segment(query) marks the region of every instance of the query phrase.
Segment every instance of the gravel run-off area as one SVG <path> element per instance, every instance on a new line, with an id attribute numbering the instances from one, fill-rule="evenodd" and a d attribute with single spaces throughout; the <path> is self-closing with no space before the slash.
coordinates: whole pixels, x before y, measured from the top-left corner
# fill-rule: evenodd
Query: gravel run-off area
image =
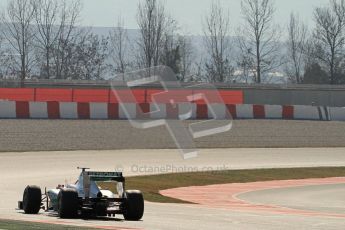
<path id="1" fill-rule="evenodd" d="M 82 120 L 0 120 L 1 133 L 0 138 L 0 152 L 13 151 L 51 151 L 74 150 L 105 150 L 128 149 L 166 149 L 177 148 L 165 126 L 143 130 L 132 127 L 128 121 Z M 233 124 L 231 131 L 216 135 L 195 139 L 196 148 L 249 148 L 254 147 L 258 148 L 321 147 L 345 147 L 345 122 L 301 121 L 267 120 L 235 120 Z M 184 122 L 186 127 L 193 122 L 191 121 Z"/>

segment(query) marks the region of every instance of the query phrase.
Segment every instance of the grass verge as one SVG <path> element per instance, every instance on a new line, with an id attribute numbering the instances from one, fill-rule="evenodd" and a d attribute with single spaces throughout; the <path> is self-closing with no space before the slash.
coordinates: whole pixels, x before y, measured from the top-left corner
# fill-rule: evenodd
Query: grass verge
<path id="1" fill-rule="evenodd" d="M 0 229 L 3 230 L 24 230 L 22 229 L 29 230 L 45 230 L 49 229 L 50 230 L 90 230 L 94 228 L 73 227 L 73 226 L 58 225 L 30 222 L 23 221 L 9 220 L 4 220 L 0 219 Z"/>
<path id="2" fill-rule="evenodd" d="M 168 203 L 185 203 L 187 202 L 163 196 L 158 192 L 162 190 L 181 187 L 196 186 L 201 186 L 218 184 L 239 183 L 279 180 L 302 179 L 338 177 L 345 177 L 345 167 L 320 167 L 318 168 L 296 168 L 274 169 L 239 170 L 220 171 L 210 172 L 182 173 L 168 174 L 145 176 L 130 177 L 126 178 L 126 189 L 136 189 L 142 191 L 146 200 L 151 202 Z M 100 183 L 101 186 L 108 189 L 112 190 L 116 189 L 114 185 L 107 183 Z"/>

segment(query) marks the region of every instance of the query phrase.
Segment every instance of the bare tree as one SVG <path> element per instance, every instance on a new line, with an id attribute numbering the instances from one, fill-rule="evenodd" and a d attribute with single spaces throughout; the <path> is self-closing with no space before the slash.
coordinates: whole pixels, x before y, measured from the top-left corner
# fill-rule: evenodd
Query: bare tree
<path id="1" fill-rule="evenodd" d="M 115 65 L 115 72 L 118 73 L 122 74 L 123 78 L 125 76 L 124 74 L 127 70 L 130 64 L 129 58 L 129 54 L 128 35 L 126 30 L 124 27 L 124 22 L 122 18 L 119 18 L 118 21 L 117 27 L 113 29 L 114 30 L 110 32 L 110 40 L 111 56 Z M 126 79 L 122 79 L 123 81 Z"/>
<path id="2" fill-rule="evenodd" d="M 161 3 L 156 0 L 145 0 L 145 3 L 139 3 L 138 10 L 137 20 L 140 30 L 140 37 L 138 42 L 139 48 L 139 56 L 141 60 L 141 64 L 148 68 L 159 64 L 160 57 L 160 53 L 163 43 L 163 38 L 164 32 L 166 25 L 166 20 L 167 16 L 165 11 L 165 7 Z"/>
<path id="3" fill-rule="evenodd" d="M 230 74 L 232 70 L 230 59 L 231 44 L 230 41 L 230 21 L 229 14 L 225 12 L 219 2 L 215 3 L 216 2 L 212 3 L 210 13 L 205 18 L 204 28 L 205 42 L 206 47 L 211 56 L 207 59 L 206 66 L 206 70 L 209 77 L 209 81 L 214 82 L 224 82 Z"/>
<path id="4" fill-rule="evenodd" d="M 179 80 L 185 82 L 183 81 L 188 81 L 192 74 L 191 71 L 192 71 L 194 55 L 193 50 L 193 46 L 190 38 L 186 36 L 181 36 L 180 35 L 179 40 L 180 64 L 180 78 Z"/>
<path id="5" fill-rule="evenodd" d="M 165 30 L 164 28 L 163 40 L 162 44 L 163 43 L 162 47 L 160 51 L 160 56 L 159 63 L 170 67 L 175 73 L 179 75 L 180 74 L 181 48 L 180 39 L 178 39 L 182 36 L 178 33 L 178 25 L 176 21 L 170 17 L 167 17 L 167 24 Z"/>
<path id="6" fill-rule="evenodd" d="M 205 76 L 205 61 L 203 57 L 198 57 L 200 58 L 196 59 L 192 66 L 192 69 L 191 74 L 189 78 L 190 82 L 204 82 L 208 81 L 208 76 Z"/>
<path id="7" fill-rule="evenodd" d="M 256 83 L 262 83 L 262 74 L 266 73 L 282 65 L 281 57 L 279 59 L 279 43 L 278 41 L 280 33 L 278 27 L 273 24 L 274 9 L 273 0 L 242 0 L 241 6 L 244 19 L 244 23 L 240 29 L 241 36 L 240 43 L 241 50 L 250 51 L 255 60 Z"/>
<path id="8" fill-rule="evenodd" d="M 329 6 L 325 7 L 319 7 L 315 9 L 314 15 L 314 19 L 316 23 L 316 28 L 314 32 L 314 36 L 316 40 L 316 47 L 317 51 L 314 53 L 319 60 L 325 65 L 327 66 L 330 76 L 330 84 L 337 84 L 337 69 L 343 56 L 343 50 L 345 39 L 344 31 L 345 27 L 345 0 L 331 0 Z"/>
<path id="9" fill-rule="evenodd" d="M 34 14 L 35 10 L 34 5 L 31 0 L 11 0 L 8 5 L 6 12 L 2 13 L 1 21 L 4 28 L 2 31 L 4 37 L 8 42 L 12 48 L 14 52 L 13 57 L 17 56 L 21 59 L 17 62 L 20 69 L 20 77 L 23 87 L 24 80 L 29 76 L 30 70 L 32 63 L 32 57 L 31 53 L 32 49 L 32 42 L 34 35 L 32 24 L 34 18 Z"/>
<path id="10" fill-rule="evenodd" d="M 15 62 L 14 57 L 11 53 L 10 51 L 10 47 L 7 47 L 7 42 L 1 34 L 0 36 L 0 78 L 9 77 L 10 77 L 16 72 L 15 69 L 16 68 L 14 65 Z"/>
<path id="11" fill-rule="evenodd" d="M 80 0 L 73 0 L 69 1 L 65 0 L 62 0 L 60 8 L 59 27 L 59 34 L 57 42 L 54 47 L 53 58 L 54 56 L 55 74 L 56 78 L 63 79 L 67 75 L 68 69 L 68 60 L 70 57 L 71 53 L 65 52 L 68 48 L 71 43 L 75 42 L 78 37 L 82 31 L 77 29 L 76 25 L 78 21 L 82 7 Z"/>
<path id="12" fill-rule="evenodd" d="M 35 7 L 35 18 L 37 26 L 37 32 L 35 36 L 37 42 L 37 46 L 40 54 L 43 54 L 42 62 L 44 62 L 44 68 L 45 70 L 44 77 L 48 79 L 51 78 L 51 65 L 53 49 L 57 42 L 60 35 L 61 30 L 61 26 L 58 26 L 60 22 L 59 19 L 60 6 L 59 3 L 61 1 L 53 0 L 38 0 L 34 1 Z"/>
<path id="13" fill-rule="evenodd" d="M 106 61 L 109 54 L 108 47 L 108 37 L 101 37 L 88 31 L 79 34 L 78 38 L 73 42 L 69 43 L 65 50 L 66 56 L 68 56 L 67 63 L 67 68 L 65 71 L 65 77 L 78 80 L 98 80 L 102 79 L 108 68 Z"/>
<path id="14" fill-rule="evenodd" d="M 252 52 L 249 48 L 249 50 L 242 50 L 246 48 L 242 46 L 240 46 L 240 51 L 238 59 L 237 65 L 240 69 L 240 73 L 238 74 L 237 79 L 233 79 L 236 81 L 238 81 L 248 83 L 256 80 L 255 77 L 255 73 L 253 73 L 253 71 L 255 68 L 255 61 L 253 57 Z"/>
<path id="15" fill-rule="evenodd" d="M 181 34 L 180 28 L 177 21 L 168 15 L 166 18 L 166 25 L 163 32 L 164 32 L 162 42 L 162 46 L 160 50 L 160 54 L 159 63 L 160 64 L 170 67 L 174 72 L 177 76 L 180 81 L 186 81 L 187 77 L 190 73 L 192 65 L 192 45 L 190 39 L 185 36 Z"/>
<path id="16" fill-rule="evenodd" d="M 291 81 L 298 83 L 302 83 L 303 77 L 302 78 L 305 65 L 305 56 L 306 50 L 307 30 L 307 26 L 300 21 L 298 15 L 291 13 L 290 17 L 290 21 L 288 27 L 288 39 L 287 46 L 288 50 L 287 55 L 288 62 L 287 60 L 286 72 L 289 77 Z"/>

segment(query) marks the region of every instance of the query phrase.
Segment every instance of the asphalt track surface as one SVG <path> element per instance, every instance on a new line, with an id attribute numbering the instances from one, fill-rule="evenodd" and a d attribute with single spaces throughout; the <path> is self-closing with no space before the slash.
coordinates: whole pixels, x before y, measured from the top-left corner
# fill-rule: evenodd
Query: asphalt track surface
<path id="1" fill-rule="evenodd" d="M 306 216 L 298 214 L 281 214 L 251 210 L 233 210 L 195 205 L 160 204 L 146 203 L 145 219 L 140 222 L 125 222 L 120 219 L 114 220 L 62 220 L 42 214 L 38 216 L 23 215 L 14 211 L 17 201 L 21 198 L 24 187 L 28 184 L 36 184 L 42 187 L 52 188 L 67 181 L 74 182 L 79 173 L 76 167 L 85 166 L 98 170 L 123 170 L 126 176 L 189 171 L 290 167 L 345 166 L 345 148 L 333 148 L 337 147 L 345 147 L 345 122 L 282 121 L 254 120 L 234 121 L 232 130 L 227 133 L 206 138 L 196 139 L 196 146 L 202 148 L 198 158 L 185 161 L 178 152 L 168 132 L 164 127 L 143 130 L 133 129 L 127 121 L 88 121 L 0 120 L 1 133 L 0 140 L 0 166 L 0 185 L 1 191 L 0 218 L 18 219 L 61 224 L 70 224 L 83 226 L 106 227 L 112 229 L 152 229 L 156 230 L 227 229 L 345 229 L 344 218 L 316 216 Z M 320 187 L 304 187 L 262 191 L 253 191 L 243 195 L 249 202 L 296 207 L 321 211 L 332 211 L 343 214 L 342 203 L 335 205 L 336 201 L 343 201 L 344 193 L 341 185 L 320 185 Z M 326 200 L 318 205 L 320 200 L 328 196 L 335 200 Z M 297 147 L 290 149 L 272 147 Z M 69 150 L 93 150 L 91 151 L 67 151 Z M 258 147 L 258 149 L 249 149 L 244 147 Z M 127 149 L 146 149 L 144 150 L 125 150 Z M 314 195 L 321 190 L 322 194 Z M 185 122 L 186 126 L 192 122 Z"/>
<path id="2" fill-rule="evenodd" d="M 156 171 L 150 170 L 156 166 L 165 165 L 166 169 L 185 170 L 191 168 L 195 170 L 200 169 L 217 169 L 291 167 L 324 166 L 345 166 L 345 148 L 308 148 L 286 149 L 265 149 L 202 149 L 198 158 L 185 161 L 176 150 L 132 150 L 98 151 L 52 152 L 0 153 L 0 186 L 2 190 L 1 195 L 0 218 L 6 218 L 35 221 L 58 224 L 70 224 L 80 226 L 89 226 L 112 229 L 159 229 L 174 230 L 179 229 L 183 230 L 196 229 L 282 229 L 345 229 L 345 218 L 324 216 L 309 216 L 298 214 L 285 214 L 269 212 L 258 212 L 254 210 L 230 210 L 225 208 L 207 207 L 199 205 L 158 204 L 146 203 L 146 211 L 143 221 L 137 222 L 125 222 L 120 219 L 114 220 L 63 220 L 43 214 L 39 215 L 25 215 L 14 210 L 17 202 L 21 197 L 24 187 L 28 184 L 36 184 L 40 186 L 49 188 L 68 181 L 73 182 L 78 175 L 77 166 L 89 166 L 96 170 L 114 170 L 114 168 L 122 168 L 126 175 L 141 175 L 155 173 L 166 173 L 166 170 Z M 302 206 L 308 208 L 310 204 L 311 209 L 319 209 L 318 203 L 321 196 L 332 196 L 330 203 L 335 203 L 342 198 L 345 191 L 339 184 L 330 186 L 324 189 L 324 193 L 310 197 L 305 191 L 310 191 L 316 194 L 319 188 L 311 189 L 307 187 L 301 191 L 302 197 L 309 198 Z M 289 204 L 290 199 L 286 200 L 289 194 L 294 197 L 300 197 L 300 192 L 279 189 L 270 193 L 276 193 L 273 200 L 273 204 Z M 271 202 L 269 198 L 270 194 L 266 195 L 251 194 L 247 199 L 251 202 Z M 321 203 L 322 208 L 331 208 L 326 200 Z M 341 203 L 334 212 L 342 214 Z M 300 199 L 296 198 L 296 206 Z"/>
<path id="3" fill-rule="evenodd" d="M 307 186 L 295 187 L 276 189 L 269 189 L 265 190 L 246 193 L 238 196 L 239 199 L 245 200 L 251 203 L 261 204 L 265 204 L 293 209 L 298 210 L 303 210 L 313 212 L 329 213 L 329 214 L 341 215 L 345 218 L 345 181 L 341 184 L 334 184 L 312 185 Z"/>

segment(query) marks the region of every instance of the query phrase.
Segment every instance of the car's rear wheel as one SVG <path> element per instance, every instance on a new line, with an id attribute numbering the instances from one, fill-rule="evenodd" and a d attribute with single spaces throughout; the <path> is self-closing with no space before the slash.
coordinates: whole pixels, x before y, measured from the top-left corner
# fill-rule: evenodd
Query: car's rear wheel
<path id="1" fill-rule="evenodd" d="M 73 189 L 61 189 L 58 195 L 58 213 L 60 218 L 67 219 L 76 218 L 78 214 L 78 192 Z"/>
<path id="2" fill-rule="evenodd" d="M 30 185 L 26 187 L 23 194 L 23 209 L 26 215 L 27 214 L 37 214 L 41 208 L 41 200 L 42 202 L 41 196 L 42 196 L 40 187 L 31 185 Z"/>
<path id="3" fill-rule="evenodd" d="M 126 191 L 126 196 L 125 209 L 124 216 L 125 220 L 137 221 L 141 219 L 143 217 L 144 211 L 144 200 L 143 196 L 141 192 L 136 190 L 129 190 L 131 191 Z"/>

